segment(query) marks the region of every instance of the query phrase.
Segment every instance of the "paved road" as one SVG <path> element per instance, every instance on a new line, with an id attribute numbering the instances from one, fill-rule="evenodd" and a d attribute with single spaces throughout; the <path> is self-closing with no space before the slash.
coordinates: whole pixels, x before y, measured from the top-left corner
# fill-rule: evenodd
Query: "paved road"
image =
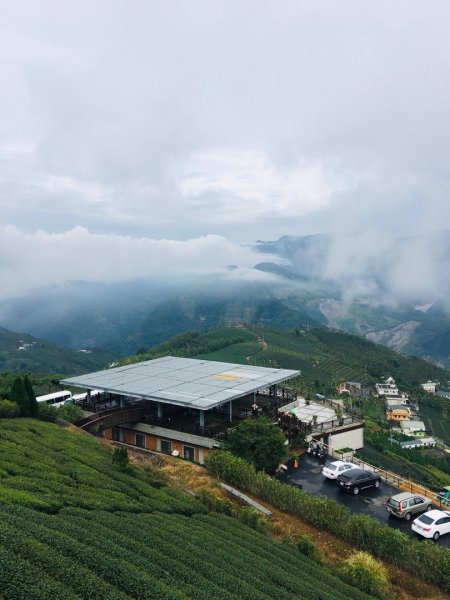
<path id="1" fill-rule="evenodd" d="M 318 496 L 325 496 L 333 499 L 349 508 L 351 512 L 370 515 L 378 521 L 391 527 L 399 529 L 405 533 L 414 536 L 409 523 L 404 520 L 389 516 L 385 507 L 386 498 L 400 492 L 397 488 L 382 482 L 378 489 L 370 488 L 363 490 L 357 496 L 341 491 L 333 480 L 329 480 L 321 475 L 322 466 L 316 458 L 305 453 L 299 457 L 299 467 L 294 469 L 292 459 L 287 463 L 288 469 L 286 473 L 286 478 L 289 482 L 301 485 L 304 490 Z M 450 549 L 450 533 L 440 539 L 437 543 Z"/>

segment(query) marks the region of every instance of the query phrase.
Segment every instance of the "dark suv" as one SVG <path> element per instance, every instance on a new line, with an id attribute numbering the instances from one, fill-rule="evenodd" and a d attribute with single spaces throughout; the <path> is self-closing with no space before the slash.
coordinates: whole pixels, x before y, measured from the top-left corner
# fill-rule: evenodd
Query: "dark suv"
<path id="1" fill-rule="evenodd" d="M 364 488 L 373 487 L 378 488 L 381 481 L 381 477 L 372 471 L 367 471 L 357 468 L 359 469 L 351 469 L 339 475 L 336 480 L 336 483 L 342 490 L 351 492 L 356 495 Z"/>

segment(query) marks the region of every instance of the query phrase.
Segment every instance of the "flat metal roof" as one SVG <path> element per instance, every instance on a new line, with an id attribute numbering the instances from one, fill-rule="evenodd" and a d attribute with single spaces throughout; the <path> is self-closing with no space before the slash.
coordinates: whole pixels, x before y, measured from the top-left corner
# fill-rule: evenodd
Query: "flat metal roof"
<path id="1" fill-rule="evenodd" d="M 101 389 L 102 391 L 145 400 L 151 400 L 204 410 L 208 410 L 229 401 L 257 391 L 258 390 L 285 381 L 300 374 L 300 371 L 262 367 L 204 360 L 166 356 L 161 358 L 127 365 L 61 380 L 61 384 L 88 389 Z"/>

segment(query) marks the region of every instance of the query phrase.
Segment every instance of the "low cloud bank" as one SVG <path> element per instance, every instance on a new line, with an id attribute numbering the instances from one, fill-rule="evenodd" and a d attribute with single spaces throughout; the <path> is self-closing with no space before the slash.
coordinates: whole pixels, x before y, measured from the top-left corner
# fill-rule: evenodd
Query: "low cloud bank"
<path id="1" fill-rule="evenodd" d="M 93 234 L 83 227 L 76 227 L 64 233 L 50 234 L 43 231 L 28 235 L 15 227 L 7 226 L 0 230 L 0 278 L 1 282 L 0 299 L 23 295 L 40 286 L 62 283 L 69 280 L 81 280 L 105 283 L 113 283 L 140 278 L 167 278 L 168 283 L 178 277 L 193 278 L 202 275 L 214 274 L 229 279 L 263 279 L 269 277 L 251 269 L 260 259 L 260 255 L 249 246 L 231 242 L 218 235 L 209 235 L 187 240 L 159 240 L 142 237 L 138 238 L 128 236 Z"/>

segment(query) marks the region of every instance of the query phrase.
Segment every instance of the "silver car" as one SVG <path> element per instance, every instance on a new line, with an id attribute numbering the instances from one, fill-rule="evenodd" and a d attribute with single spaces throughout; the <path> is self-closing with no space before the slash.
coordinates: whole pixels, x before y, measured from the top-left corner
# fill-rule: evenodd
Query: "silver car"
<path id="1" fill-rule="evenodd" d="M 411 517 L 419 513 L 430 510 L 433 506 L 432 501 L 424 496 L 407 492 L 403 492 L 388 498 L 386 502 L 386 508 L 389 514 L 410 521 Z"/>

